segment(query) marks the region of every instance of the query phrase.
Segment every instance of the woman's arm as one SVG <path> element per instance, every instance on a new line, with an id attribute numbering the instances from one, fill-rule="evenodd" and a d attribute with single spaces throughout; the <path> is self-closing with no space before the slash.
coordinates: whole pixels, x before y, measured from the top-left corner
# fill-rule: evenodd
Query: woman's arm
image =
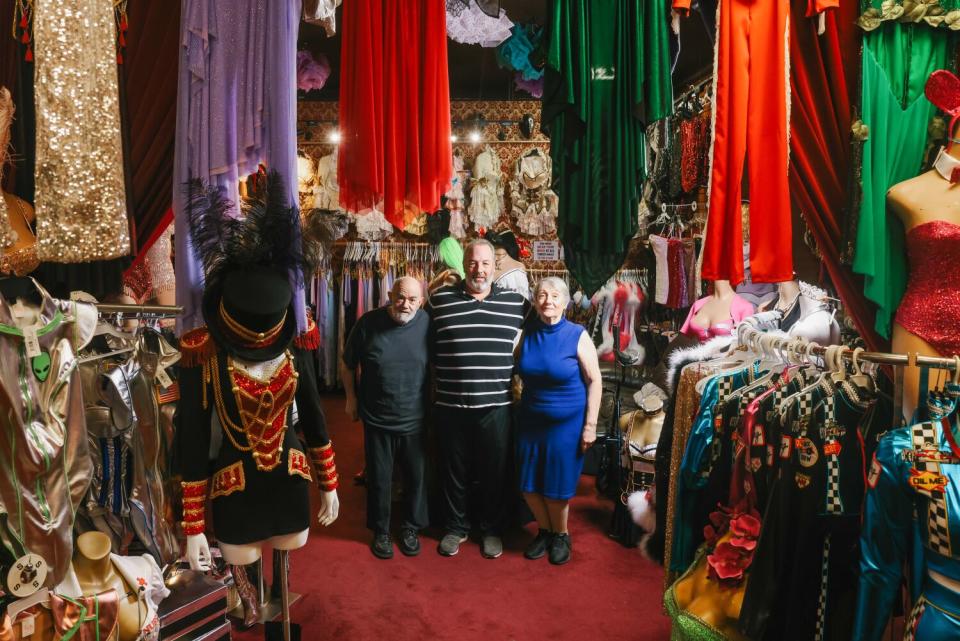
<path id="1" fill-rule="evenodd" d="M 578 361 L 587 387 L 587 407 L 581 442 L 581 447 L 584 452 L 591 446 L 596 439 L 596 431 L 602 392 L 602 380 L 596 348 L 586 331 L 581 333 L 577 348 Z"/>

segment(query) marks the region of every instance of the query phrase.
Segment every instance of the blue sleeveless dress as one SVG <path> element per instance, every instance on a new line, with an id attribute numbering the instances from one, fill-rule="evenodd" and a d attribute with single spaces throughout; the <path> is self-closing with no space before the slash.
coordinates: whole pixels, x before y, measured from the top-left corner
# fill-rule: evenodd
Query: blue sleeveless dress
<path id="1" fill-rule="evenodd" d="M 577 355 L 577 345 L 584 330 L 582 326 L 563 319 L 555 325 L 546 325 L 537 319 L 524 333 L 518 367 L 523 386 L 518 418 L 517 443 L 521 490 L 525 492 L 538 493 L 549 499 L 568 499 L 574 496 L 583 465 L 583 456 L 579 448 L 586 411 L 586 385 L 582 376 Z"/>

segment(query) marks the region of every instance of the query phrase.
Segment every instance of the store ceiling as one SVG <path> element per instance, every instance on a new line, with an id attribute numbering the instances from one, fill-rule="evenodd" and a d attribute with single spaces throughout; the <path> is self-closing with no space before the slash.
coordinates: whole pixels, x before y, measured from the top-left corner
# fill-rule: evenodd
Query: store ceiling
<path id="1" fill-rule="evenodd" d="M 501 69 L 497 64 L 495 50 L 473 45 L 464 45 L 448 40 L 448 59 L 451 100 L 496 100 L 529 99 L 528 93 L 515 89 L 512 71 Z M 680 55 L 674 74 L 675 85 L 680 91 L 692 80 L 697 79 L 709 72 L 712 65 L 713 46 L 707 30 L 713 31 L 712 23 L 717 0 L 700 0 L 704 15 L 710 19 L 705 21 L 696 15 L 682 22 Z M 330 62 L 333 72 L 322 90 L 308 94 L 308 99 L 321 100 L 336 100 L 339 89 L 339 64 L 340 36 L 327 37 L 322 28 L 302 22 L 299 39 L 299 47 L 308 49 L 316 56 L 324 53 Z M 544 24 L 548 0 L 501 0 L 501 5 L 514 22 Z M 338 12 L 339 24 L 342 7 Z"/>

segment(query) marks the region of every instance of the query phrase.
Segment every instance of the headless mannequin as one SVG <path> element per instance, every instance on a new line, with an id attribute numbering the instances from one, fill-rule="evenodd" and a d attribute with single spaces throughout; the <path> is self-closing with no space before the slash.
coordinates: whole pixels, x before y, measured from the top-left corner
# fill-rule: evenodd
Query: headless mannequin
<path id="1" fill-rule="evenodd" d="M 653 451 L 647 453 L 648 447 L 657 445 L 666 415 L 663 409 L 663 402 L 657 397 L 648 397 L 643 400 L 642 407 L 634 412 L 624 415 L 620 420 L 620 429 L 625 432 L 629 431 L 629 448 L 631 456 L 642 456 L 652 459 Z"/>
<path id="2" fill-rule="evenodd" d="M 794 280 L 780 282 L 777 284 L 778 292 L 778 297 L 775 309 L 784 310 L 791 306 L 800 294 L 800 289 L 798 281 Z"/>
<path id="3" fill-rule="evenodd" d="M 511 257 L 505 249 L 498 247 L 495 251 L 495 265 L 496 269 L 494 279 L 495 280 L 499 279 L 502 274 L 511 270 L 516 269 L 526 272 L 525 265 L 521 262 Z"/>
<path id="4" fill-rule="evenodd" d="M 960 186 L 944 179 L 935 168 L 918 176 L 894 185 L 887 193 L 887 203 L 903 224 L 905 233 L 920 225 L 934 221 L 944 221 L 960 225 Z M 896 353 L 916 353 L 927 356 L 944 356 L 925 340 L 910 332 L 898 323 L 894 323 L 892 334 L 892 351 Z M 913 415 L 918 405 L 920 387 L 920 367 L 904 367 L 903 412 L 908 421 Z M 960 160 L 960 146 L 953 144 L 946 152 L 951 156 Z M 928 386 L 936 383 L 936 376 L 931 376 Z"/>
<path id="5" fill-rule="evenodd" d="M 728 280 L 717 280 L 713 282 L 714 288 L 713 292 L 708 298 L 707 302 L 701 307 L 693 318 L 694 322 L 700 327 L 709 328 L 719 323 L 729 323 L 731 318 L 731 307 L 735 292 Z"/>
<path id="6" fill-rule="evenodd" d="M 137 590 L 130 586 L 115 569 L 110 557 L 111 547 L 110 537 L 100 532 L 93 531 L 82 534 L 77 538 L 73 563 L 74 572 L 84 595 L 93 595 L 114 589 L 119 596 L 118 624 L 119 641 L 133 641 L 138 638 L 141 632 L 141 624 L 147 616 L 146 607 L 139 601 Z"/>
<path id="7" fill-rule="evenodd" d="M 299 532 L 275 536 L 263 541 L 244 544 L 231 544 L 220 542 L 219 547 L 225 561 L 231 565 L 247 565 L 261 559 L 263 545 L 266 544 L 276 550 L 291 550 L 301 548 L 307 543 L 309 529 Z M 210 570 L 210 554 L 208 542 L 204 534 L 187 535 L 187 556 L 191 569 L 205 571 Z M 269 380 L 286 360 L 282 355 L 270 360 L 258 362 L 235 359 L 234 363 L 250 375 L 262 380 Z M 322 525 L 330 525 L 337 517 L 339 509 L 338 493 L 334 490 L 330 492 L 321 491 L 322 508 L 317 518 Z"/>

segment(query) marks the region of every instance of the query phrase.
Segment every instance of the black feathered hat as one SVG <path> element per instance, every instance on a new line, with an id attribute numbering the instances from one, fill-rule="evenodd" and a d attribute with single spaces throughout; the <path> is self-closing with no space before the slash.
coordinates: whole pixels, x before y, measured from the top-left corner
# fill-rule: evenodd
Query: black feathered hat
<path id="1" fill-rule="evenodd" d="M 491 230 L 486 232 L 485 239 L 489 241 L 497 249 L 504 249 L 510 257 L 515 260 L 519 260 L 520 252 L 520 247 L 514 234 L 509 228 L 499 233 Z"/>
<path id="2" fill-rule="evenodd" d="M 232 355 L 250 361 L 268 360 L 282 354 L 297 334 L 292 286 L 303 282 L 304 274 L 311 273 L 319 254 L 317 245 L 302 240 L 299 211 L 287 202 L 285 186 L 279 175 L 272 171 L 256 197 L 242 201 L 238 218 L 232 214 L 233 205 L 221 188 L 207 186 L 198 181 L 188 183 L 188 217 L 194 251 L 204 267 L 205 283 L 202 308 L 208 331 L 217 345 Z"/>

